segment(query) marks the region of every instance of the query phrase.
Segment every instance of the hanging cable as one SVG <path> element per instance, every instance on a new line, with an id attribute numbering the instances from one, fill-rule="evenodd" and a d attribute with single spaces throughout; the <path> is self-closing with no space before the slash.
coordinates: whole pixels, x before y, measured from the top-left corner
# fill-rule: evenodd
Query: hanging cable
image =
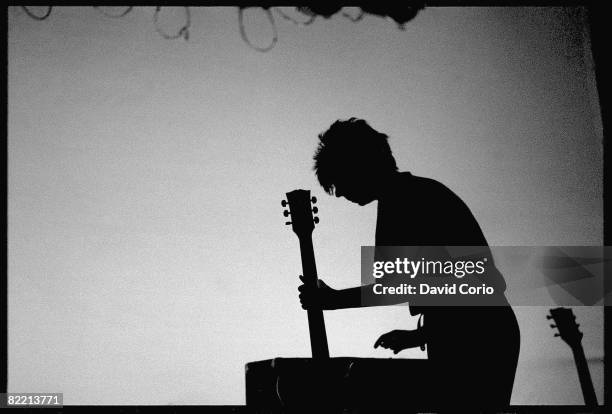
<path id="1" fill-rule="evenodd" d="M 245 7 L 239 7 L 238 12 L 239 26 L 242 39 L 252 48 L 258 51 L 263 52 L 267 52 L 273 48 L 276 44 L 278 40 L 278 36 L 276 24 L 274 18 L 270 9 L 266 8 L 264 9 L 271 25 L 273 30 L 273 37 L 271 43 L 266 47 L 260 47 L 252 44 L 248 37 L 244 26 L 243 15 Z"/>
<path id="2" fill-rule="evenodd" d="M 347 18 L 348 19 L 353 22 L 358 22 L 363 19 L 364 15 L 365 17 L 365 12 L 362 10 L 360 10 L 360 13 L 356 16 L 352 16 L 348 13 L 344 12 L 342 12 L 342 16 Z"/>
<path id="3" fill-rule="evenodd" d="M 118 14 L 114 14 L 108 13 L 99 6 L 92 6 L 101 13 L 108 17 L 113 18 L 119 18 L 124 16 L 131 12 L 133 8 L 133 6 L 126 6 L 126 8 L 122 13 Z"/>
<path id="4" fill-rule="evenodd" d="M 389 18 L 395 21 L 401 30 L 405 30 L 405 24 L 415 18 L 419 11 L 425 8 L 425 2 L 415 0 L 411 6 L 396 6 L 384 3 L 373 6 L 361 6 L 358 15 L 352 15 L 344 11 L 340 12 L 342 16 L 354 22 L 358 22 L 363 19 L 366 14 Z M 296 11 L 307 17 L 307 20 L 299 20 L 293 16 L 284 12 L 280 7 L 274 7 L 275 11 L 284 19 L 297 25 L 304 26 L 311 25 L 319 16 L 329 19 L 344 7 L 336 5 L 327 6 L 309 6 L 295 7 Z M 278 32 L 275 19 L 270 6 L 262 7 L 272 28 L 273 34 L 270 44 L 265 47 L 258 46 L 252 43 L 247 34 L 244 22 L 244 12 L 247 7 L 239 6 L 238 15 L 240 33 L 244 42 L 253 49 L 262 52 L 267 52 L 274 48 L 278 41 Z M 188 6 L 184 6 L 185 24 L 174 34 L 167 33 L 162 27 L 159 20 L 162 6 L 156 6 L 153 18 L 155 29 L 163 38 L 169 40 L 181 38 L 189 40 L 191 21 L 191 13 Z M 54 6 L 48 6 L 44 15 L 38 15 L 29 10 L 33 6 L 20 6 L 30 18 L 40 21 L 46 20 L 50 15 Z M 125 16 L 133 10 L 134 6 L 122 6 L 126 9 L 117 14 L 109 13 L 100 6 L 92 6 L 99 12 L 110 18 L 119 18 Z"/>
<path id="5" fill-rule="evenodd" d="M 30 11 L 27 6 L 21 6 L 21 8 L 25 11 L 28 16 L 36 20 L 42 21 L 46 19 L 50 16 L 53 6 L 47 6 L 47 12 L 42 16 L 38 16 Z"/>
<path id="6" fill-rule="evenodd" d="M 306 15 L 310 18 L 309 19 L 305 21 L 300 21 L 287 14 L 277 7 L 273 9 L 282 17 L 286 20 L 287 20 L 297 25 L 304 26 L 310 25 L 311 24 L 315 21 L 317 16 L 315 15 Z"/>
<path id="7" fill-rule="evenodd" d="M 176 39 L 182 37 L 186 40 L 190 39 L 189 38 L 189 29 L 191 25 L 191 17 L 189 7 L 187 6 L 184 7 L 185 15 L 185 23 L 181 29 L 175 34 L 171 35 L 167 33 L 160 27 L 159 22 L 159 14 L 161 10 L 162 6 L 157 6 L 154 15 L 154 23 L 156 31 L 164 38 L 170 40 Z"/>

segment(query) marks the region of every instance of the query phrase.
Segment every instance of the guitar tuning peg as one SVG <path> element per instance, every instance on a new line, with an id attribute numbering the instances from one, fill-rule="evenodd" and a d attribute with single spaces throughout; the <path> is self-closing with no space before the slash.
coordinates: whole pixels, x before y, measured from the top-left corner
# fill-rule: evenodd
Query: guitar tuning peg
<path id="1" fill-rule="evenodd" d="M 557 328 L 557 326 L 553 324 L 551 324 L 550 327 L 553 328 Z"/>
<path id="2" fill-rule="evenodd" d="M 313 220 L 315 224 L 318 224 L 320 220 L 319 221 L 319 217 L 314 217 Z"/>
<path id="3" fill-rule="evenodd" d="M 287 201 L 283 199 L 281 202 L 282 207 L 286 207 L 288 203 L 287 202 Z"/>
<path id="4" fill-rule="evenodd" d="M 314 205 L 317 201 L 317 198 L 314 196 L 312 198 L 311 196 L 311 201 Z"/>
<path id="5" fill-rule="evenodd" d="M 317 212 L 318 214 L 318 208 L 317 207 L 313 207 L 312 212 L 316 214 Z"/>
<path id="6" fill-rule="evenodd" d="M 291 214 L 290 213 L 288 210 L 284 210 L 283 213 L 284 216 L 287 217 Z"/>
<path id="7" fill-rule="evenodd" d="M 285 225 L 290 225 L 293 223 L 289 222 L 285 222 Z"/>

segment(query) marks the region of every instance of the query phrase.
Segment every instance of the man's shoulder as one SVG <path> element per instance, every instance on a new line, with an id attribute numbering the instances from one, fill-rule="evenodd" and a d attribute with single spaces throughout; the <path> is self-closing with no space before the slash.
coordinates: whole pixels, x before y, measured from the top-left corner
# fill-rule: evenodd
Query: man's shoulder
<path id="1" fill-rule="evenodd" d="M 431 195 L 443 196 L 444 195 L 457 197 L 455 193 L 443 183 L 435 179 L 427 177 L 419 176 L 413 174 L 409 172 L 400 173 L 407 184 L 412 186 L 414 188 L 418 188 L 419 192 L 431 193 Z"/>

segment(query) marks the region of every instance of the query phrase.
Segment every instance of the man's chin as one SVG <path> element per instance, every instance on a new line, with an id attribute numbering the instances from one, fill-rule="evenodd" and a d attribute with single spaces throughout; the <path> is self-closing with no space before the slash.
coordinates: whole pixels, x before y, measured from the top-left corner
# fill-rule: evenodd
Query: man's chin
<path id="1" fill-rule="evenodd" d="M 373 200 L 354 199 L 348 198 L 345 196 L 346 199 L 351 202 L 359 205 L 360 206 L 364 206 L 372 202 Z"/>

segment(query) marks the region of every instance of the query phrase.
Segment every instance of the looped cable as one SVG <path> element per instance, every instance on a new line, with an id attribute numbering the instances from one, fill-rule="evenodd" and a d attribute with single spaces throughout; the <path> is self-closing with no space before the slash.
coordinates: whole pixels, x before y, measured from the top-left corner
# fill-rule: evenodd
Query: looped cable
<path id="1" fill-rule="evenodd" d="M 186 40 L 190 39 L 189 38 L 189 29 L 191 25 L 191 17 L 189 7 L 187 6 L 184 7 L 186 21 L 182 28 L 174 35 L 170 35 L 161 28 L 159 24 L 159 14 L 161 10 L 162 6 L 157 6 L 154 15 L 154 23 L 156 31 L 164 38 L 168 40 L 176 39 L 182 37 Z"/>
<path id="2" fill-rule="evenodd" d="M 113 18 L 119 18 L 124 16 L 131 12 L 133 8 L 133 6 L 126 6 L 126 10 L 119 14 L 114 14 L 108 13 L 105 11 L 99 6 L 93 6 L 96 10 L 108 17 Z"/>
<path id="3" fill-rule="evenodd" d="M 25 11 L 28 16 L 36 20 L 42 21 L 46 19 L 50 16 L 53 6 L 47 6 L 48 8 L 46 13 L 42 16 L 38 16 L 30 11 L 27 6 L 21 6 L 21 8 Z"/>
<path id="4" fill-rule="evenodd" d="M 309 19 L 305 21 L 299 21 L 291 16 L 282 11 L 280 8 L 276 7 L 273 9 L 282 17 L 286 20 L 287 20 L 297 25 L 302 26 L 307 26 L 311 24 L 315 21 L 317 16 L 313 14 L 314 15 L 306 15 L 310 18 Z"/>
<path id="5" fill-rule="evenodd" d="M 276 44 L 278 40 L 278 36 L 276 24 L 274 18 L 270 9 L 266 8 L 264 9 L 271 25 L 273 30 L 273 37 L 271 43 L 266 47 L 260 47 L 253 44 L 248 38 L 244 25 L 243 17 L 244 9 L 243 7 L 239 7 L 238 12 L 239 26 L 242 39 L 252 48 L 258 51 L 263 52 L 267 52 L 273 48 Z"/>

